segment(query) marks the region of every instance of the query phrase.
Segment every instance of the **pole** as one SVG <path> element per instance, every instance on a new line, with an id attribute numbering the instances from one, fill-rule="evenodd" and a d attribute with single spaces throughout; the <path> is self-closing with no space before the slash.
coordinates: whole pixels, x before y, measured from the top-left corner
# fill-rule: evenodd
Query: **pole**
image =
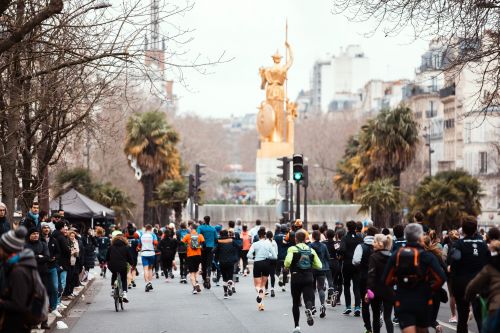
<path id="1" fill-rule="evenodd" d="M 294 211 L 293 200 L 294 200 L 293 195 L 293 183 L 290 183 L 290 200 L 289 204 L 290 218 L 290 222 L 294 221 L 295 219 L 294 215 Z"/>
<path id="2" fill-rule="evenodd" d="M 283 142 L 286 142 L 287 135 L 286 131 L 286 127 L 287 99 L 287 83 L 288 79 L 286 77 L 285 80 L 285 89 L 284 94 L 285 92 L 284 100 L 285 106 L 284 110 L 286 111 L 281 115 L 284 119 L 283 120 L 283 132 L 281 133 L 283 136 Z M 286 18 L 285 36 L 285 62 L 286 61 L 288 61 L 288 49 L 286 46 L 287 43 L 288 45 L 288 22 Z"/>
<path id="3" fill-rule="evenodd" d="M 308 180 L 309 182 L 308 175 L 308 167 L 306 164 L 304 167 L 304 172 L 306 181 L 304 183 L 304 227 L 307 232 L 308 228 L 308 223 L 307 204 L 307 196 Z"/>
<path id="4" fill-rule="evenodd" d="M 300 182 L 296 182 L 296 213 L 295 215 L 296 219 L 300 219 Z"/>
<path id="5" fill-rule="evenodd" d="M 432 177 L 432 151 L 430 139 L 430 133 L 428 137 L 429 138 L 428 142 L 429 146 L 429 152 L 428 150 L 429 158 L 429 177 Z"/>
<path id="6" fill-rule="evenodd" d="M 198 208 L 198 204 L 196 203 L 194 204 L 195 216 L 195 221 L 197 224 L 198 220 L 198 213 L 199 215 Z"/>

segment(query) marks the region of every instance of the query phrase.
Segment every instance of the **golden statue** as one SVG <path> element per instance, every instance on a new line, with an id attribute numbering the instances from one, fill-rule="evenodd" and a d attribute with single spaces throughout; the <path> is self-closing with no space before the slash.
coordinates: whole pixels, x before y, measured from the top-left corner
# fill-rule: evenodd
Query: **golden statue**
<path id="1" fill-rule="evenodd" d="M 262 142 L 284 142 L 293 143 L 293 120 L 296 116 L 296 104 L 289 102 L 285 95 L 286 93 L 285 86 L 287 78 L 287 73 L 293 63 L 293 54 L 289 44 L 286 40 L 285 44 L 287 52 L 286 61 L 286 65 L 280 65 L 282 57 L 277 51 L 272 57 L 275 65 L 266 68 L 262 67 L 258 70 L 261 77 L 261 89 L 266 89 L 266 100 L 260 104 L 257 120 L 257 125 Z"/>

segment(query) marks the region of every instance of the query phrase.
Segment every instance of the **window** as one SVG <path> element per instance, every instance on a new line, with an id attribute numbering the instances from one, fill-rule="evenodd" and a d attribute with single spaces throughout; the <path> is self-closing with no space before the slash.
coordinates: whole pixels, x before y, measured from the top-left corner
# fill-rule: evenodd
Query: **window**
<path id="1" fill-rule="evenodd" d="M 433 76 L 431 80 L 431 91 L 433 92 L 437 92 L 438 90 L 438 86 L 437 88 L 438 84 L 437 77 L 435 76 Z"/>
<path id="2" fill-rule="evenodd" d="M 487 158 L 487 152 L 479 152 L 479 173 L 484 174 L 488 173 L 487 172 L 487 163 L 488 165 Z"/>
<path id="3" fill-rule="evenodd" d="M 471 143 L 471 124 L 469 123 L 465 123 L 464 126 L 464 139 L 465 143 Z"/>

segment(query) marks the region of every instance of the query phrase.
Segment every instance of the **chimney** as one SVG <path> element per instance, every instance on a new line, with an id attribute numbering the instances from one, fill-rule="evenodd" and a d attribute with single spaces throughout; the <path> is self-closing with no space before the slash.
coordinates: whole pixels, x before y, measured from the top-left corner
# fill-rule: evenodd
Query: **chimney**
<path id="1" fill-rule="evenodd" d="M 173 81 L 171 80 L 167 80 L 166 82 L 166 86 L 167 100 L 172 101 L 173 99 Z"/>

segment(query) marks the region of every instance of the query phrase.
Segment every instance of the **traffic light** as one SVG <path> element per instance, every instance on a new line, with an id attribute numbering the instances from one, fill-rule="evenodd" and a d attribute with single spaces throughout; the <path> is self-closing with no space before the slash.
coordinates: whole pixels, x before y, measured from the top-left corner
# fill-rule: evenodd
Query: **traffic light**
<path id="1" fill-rule="evenodd" d="M 296 182 L 300 182 L 304 177 L 304 166 L 303 155 L 301 154 L 294 154 L 293 157 L 293 178 Z"/>
<path id="2" fill-rule="evenodd" d="M 201 169 L 205 167 L 205 165 L 201 164 L 196 164 L 195 167 L 194 186 L 194 193 L 195 203 L 199 203 L 201 201 L 200 198 L 200 192 L 202 192 L 201 185 L 205 182 L 201 179 L 205 174 L 201 172 Z"/>
<path id="3" fill-rule="evenodd" d="M 195 178 L 191 173 L 188 177 L 188 197 L 190 198 L 194 198 L 195 190 Z"/>
<path id="4" fill-rule="evenodd" d="M 279 168 L 277 169 L 282 169 L 283 171 L 283 173 L 278 175 L 284 182 L 288 182 L 289 180 L 289 173 L 290 169 L 289 165 L 290 161 L 289 158 L 285 157 L 278 158 L 278 160 L 282 162 L 282 165 L 277 167 Z"/>

